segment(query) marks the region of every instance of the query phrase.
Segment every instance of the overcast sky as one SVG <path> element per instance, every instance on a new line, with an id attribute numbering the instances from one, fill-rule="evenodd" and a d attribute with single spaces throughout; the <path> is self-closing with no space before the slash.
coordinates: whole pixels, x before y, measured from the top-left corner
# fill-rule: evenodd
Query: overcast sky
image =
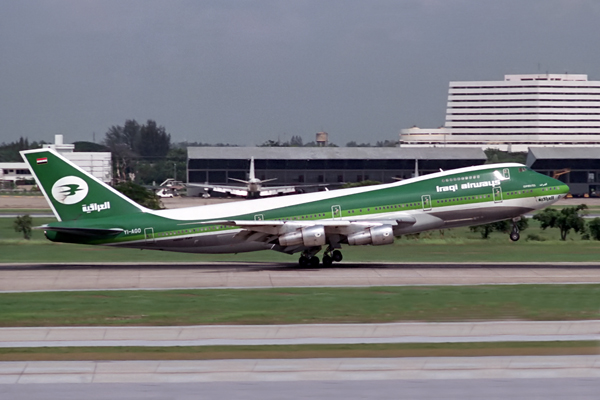
<path id="1" fill-rule="evenodd" d="M 11 142 L 22 136 L 34 140 L 53 141 L 54 134 L 64 134 L 67 142 L 83 140 L 101 142 L 110 125 L 123 125 L 128 118 L 143 122 L 150 118 L 166 128 L 174 141 L 220 142 L 243 145 L 258 145 L 267 140 L 288 140 L 295 134 L 310 142 L 318 131 L 328 131 L 331 141 L 341 146 L 350 141 L 396 140 L 400 129 L 417 125 L 425 129 L 443 126 L 449 81 L 467 80 L 503 80 L 504 74 L 545 73 L 587 73 L 590 80 L 600 80 L 600 0 L 265 0 L 230 1 L 170 0 L 0 0 L 0 142 Z"/>

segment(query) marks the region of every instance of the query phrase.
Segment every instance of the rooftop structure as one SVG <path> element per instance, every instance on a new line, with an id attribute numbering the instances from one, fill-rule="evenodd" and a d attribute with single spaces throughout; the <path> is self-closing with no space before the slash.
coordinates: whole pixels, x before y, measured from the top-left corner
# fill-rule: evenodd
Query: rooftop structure
<path id="1" fill-rule="evenodd" d="M 488 159 L 481 148 L 455 148 L 441 149 L 431 148 L 413 149 L 362 147 L 343 148 L 339 147 L 188 147 L 188 183 L 199 183 L 222 184 L 231 183 L 230 178 L 246 180 L 251 157 L 254 157 L 256 177 L 261 180 L 275 178 L 274 185 L 327 184 L 334 188 L 346 183 L 368 180 L 383 182 L 392 182 L 396 179 L 404 179 L 412 177 L 417 169 L 422 174 L 462 167 L 482 164 Z M 198 195 L 194 188 L 188 188 L 188 195 L 193 196 Z"/>
<path id="2" fill-rule="evenodd" d="M 571 190 L 571 194 L 578 197 L 583 196 L 599 197 L 600 193 L 600 153 L 597 148 L 589 147 L 569 147 L 565 148 L 551 147 L 530 147 L 528 152 L 526 165 L 539 172 L 555 177 L 568 184 Z"/>
<path id="3" fill-rule="evenodd" d="M 112 182 L 112 156 L 110 152 L 74 152 L 75 144 L 65 144 L 63 140 L 63 135 L 55 135 L 55 143 L 42 145 L 45 148 L 51 148 L 70 160 L 83 169 L 102 181 L 108 183 Z M 0 163 L 0 181 L 9 181 L 14 182 L 33 179 L 33 176 L 29 170 L 26 162 L 20 163 Z"/>
<path id="4" fill-rule="evenodd" d="M 400 136 L 401 146 L 474 146 L 486 148 L 490 147 L 514 151 L 526 151 L 528 146 L 578 146 L 587 145 L 600 146 L 600 81 L 588 81 L 587 75 L 579 74 L 532 74 L 528 75 L 505 75 L 504 81 L 484 81 L 450 82 L 445 123 L 443 127 L 436 129 L 421 129 L 417 127 L 401 130 Z"/>

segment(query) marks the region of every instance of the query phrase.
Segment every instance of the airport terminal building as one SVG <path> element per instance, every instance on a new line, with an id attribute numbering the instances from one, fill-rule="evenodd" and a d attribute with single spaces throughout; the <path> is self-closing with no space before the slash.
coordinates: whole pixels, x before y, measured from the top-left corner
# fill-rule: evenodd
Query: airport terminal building
<path id="1" fill-rule="evenodd" d="M 573 196 L 580 197 L 585 196 L 596 197 L 600 196 L 600 149 L 592 147 L 573 147 L 569 148 L 547 147 L 530 147 L 528 152 L 526 164 L 534 170 L 556 178 L 568 184 L 571 190 L 570 192 Z"/>
<path id="2" fill-rule="evenodd" d="M 401 130 L 400 137 L 401 146 L 415 146 L 422 147 L 471 146 L 512 151 L 527 151 L 528 146 L 591 146 L 600 147 L 600 81 L 589 81 L 586 74 L 530 74 L 528 75 L 505 75 L 504 81 L 462 81 L 450 82 L 448 95 L 446 116 L 444 126 L 437 129 L 423 129 L 416 127 Z"/>
<path id="3" fill-rule="evenodd" d="M 416 168 L 420 175 L 438 171 L 483 164 L 488 159 L 481 148 L 448 148 L 444 149 L 428 148 L 411 149 L 405 148 L 343 147 L 188 147 L 188 158 L 187 173 L 188 183 L 233 184 L 229 178 L 247 179 L 251 157 L 254 157 L 256 177 L 260 179 L 276 178 L 272 185 L 327 185 L 331 188 L 338 188 L 345 183 L 351 183 L 369 180 L 387 183 L 395 180 L 414 177 Z M 189 187 L 187 195 L 194 196 L 201 195 L 203 189 Z"/>

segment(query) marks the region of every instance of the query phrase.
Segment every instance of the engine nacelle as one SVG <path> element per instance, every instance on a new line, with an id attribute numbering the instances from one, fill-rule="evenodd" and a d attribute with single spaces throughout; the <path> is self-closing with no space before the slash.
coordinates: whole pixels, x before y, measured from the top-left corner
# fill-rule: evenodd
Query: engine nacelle
<path id="1" fill-rule="evenodd" d="M 287 233 L 279 237 L 279 242 L 281 246 L 293 246 L 302 244 L 307 247 L 323 246 L 326 242 L 326 238 L 325 231 L 323 226 L 310 226 L 296 231 Z"/>
<path id="2" fill-rule="evenodd" d="M 385 245 L 394 243 L 394 238 L 393 229 L 391 225 L 383 225 L 381 226 L 373 227 L 362 231 L 351 234 L 347 236 L 349 245 L 365 245 L 369 244 L 376 245 Z"/>

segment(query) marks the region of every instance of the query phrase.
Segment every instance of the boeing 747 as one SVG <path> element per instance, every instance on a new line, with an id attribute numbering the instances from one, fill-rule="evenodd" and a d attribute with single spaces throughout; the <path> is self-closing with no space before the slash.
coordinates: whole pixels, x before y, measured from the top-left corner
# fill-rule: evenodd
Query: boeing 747
<path id="1" fill-rule="evenodd" d="M 551 205 L 568 193 L 569 187 L 560 181 L 533 171 L 524 165 L 513 163 L 483 165 L 444 171 L 387 184 L 261 199 L 253 201 L 219 204 L 177 209 L 151 210 L 139 205 L 89 174 L 51 149 L 35 149 L 21 152 L 58 221 L 40 227 L 50 241 L 195 253 L 236 253 L 263 250 L 273 250 L 289 254 L 300 253 L 299 265 L 320 265 L 319 253 L 324 250 L 322 258 L 323 266 L 342 260 L 341 245 L 391 245 L 397 236 L 431 230 L 483 224 L 506 219 L 518 220 L 522 215 Z M 518 241 L 519 233 L 514 222 L 510 238 Z"/>

